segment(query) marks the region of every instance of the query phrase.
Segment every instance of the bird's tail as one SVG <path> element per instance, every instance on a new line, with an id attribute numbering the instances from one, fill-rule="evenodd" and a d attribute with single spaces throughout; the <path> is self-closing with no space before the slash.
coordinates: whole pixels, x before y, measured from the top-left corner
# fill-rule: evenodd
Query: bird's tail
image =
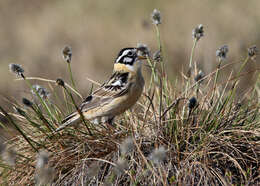
<path id="1" fill-rule="evenodd" d="M 64 119 L 61 124 L 61 126 L 56 129 L 56 133 L 57 132 L 61 130 L 70 125 L 74 125 L 79 123 L 80 121 L 80 114 L 77 112 L 73 112 L 73 113 L 69 115 L 65 118 Z"/>

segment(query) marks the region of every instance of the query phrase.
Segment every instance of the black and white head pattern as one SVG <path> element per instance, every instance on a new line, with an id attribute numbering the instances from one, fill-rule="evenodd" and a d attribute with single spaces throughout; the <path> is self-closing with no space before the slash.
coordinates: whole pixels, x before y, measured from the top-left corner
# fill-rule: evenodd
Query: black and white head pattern
<path id="1" fill-rule="evenodd" d="M 125 48 L 120 51 L 116 60 L 115 63 L 120 63 L 132 66 L 137 59 L 138 58 L 137 53 L 137 49 L 135 48 Z"/>

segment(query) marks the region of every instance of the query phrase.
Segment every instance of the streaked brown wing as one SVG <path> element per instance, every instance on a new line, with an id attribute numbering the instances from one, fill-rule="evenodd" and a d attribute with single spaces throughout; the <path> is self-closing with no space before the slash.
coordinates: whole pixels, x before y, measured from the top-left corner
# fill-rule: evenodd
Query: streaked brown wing
<path id="1" fill-rule="evenodd" d="M 82 111 L 86 111 L 91 109 L 103 106 L 107 104 L 116 97 L 121 96 L 128 92 L 129 84 L 128 79 L 128 75 L 130 74 L 126 73 L 114 72 L 108 81 L 103 84 L 100 88 L 93 92 L 93 94 L 87 97 L 80 106 L 80 108 Z"/>

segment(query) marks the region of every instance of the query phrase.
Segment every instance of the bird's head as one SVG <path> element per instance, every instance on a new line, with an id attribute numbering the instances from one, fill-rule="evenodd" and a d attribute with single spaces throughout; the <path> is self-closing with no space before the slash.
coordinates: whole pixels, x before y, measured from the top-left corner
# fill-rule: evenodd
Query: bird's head
<path id="1" fill-rule="evenodd" d="M 115 61 L 114 67 L 114 71 L 119 71 L 132 72 L 136 72 L 141 69 L 142 64 L 141 60 L 146 59 L 146 56 L 141 55 L 138 48 L 123 48 L 119 53 Z"/>

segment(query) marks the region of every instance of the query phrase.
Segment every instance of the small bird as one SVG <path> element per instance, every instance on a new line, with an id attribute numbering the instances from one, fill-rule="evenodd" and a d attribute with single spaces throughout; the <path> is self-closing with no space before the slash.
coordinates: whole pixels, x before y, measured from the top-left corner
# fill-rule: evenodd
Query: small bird
<path id="1" fill-rule="evenodd" d="M 80 111 L 84 117 L 86 119 L 95 123 L 105 123 L 112 124 L 115 117 L 128 109 L 135 104 L 141 95 L 143 90 L 144 84 L 144 79 L 142 75 L 142 61 L 140 60 L 146 59 L 146 56 L 142 55 L 138 48 L 123 48 L 119 53 L 115 61 L 114 66 L 113 72 L 111 76 L 108 81 L 104 82 L 101 87 L 96 90 L 83 101 L 79 107 Z M 60 127 L 55 130 L 59 131 L 70 125 L 74 125 L 80 123 L 82 119 L 78 111 L 75 111 L 64 119 Z"/>

